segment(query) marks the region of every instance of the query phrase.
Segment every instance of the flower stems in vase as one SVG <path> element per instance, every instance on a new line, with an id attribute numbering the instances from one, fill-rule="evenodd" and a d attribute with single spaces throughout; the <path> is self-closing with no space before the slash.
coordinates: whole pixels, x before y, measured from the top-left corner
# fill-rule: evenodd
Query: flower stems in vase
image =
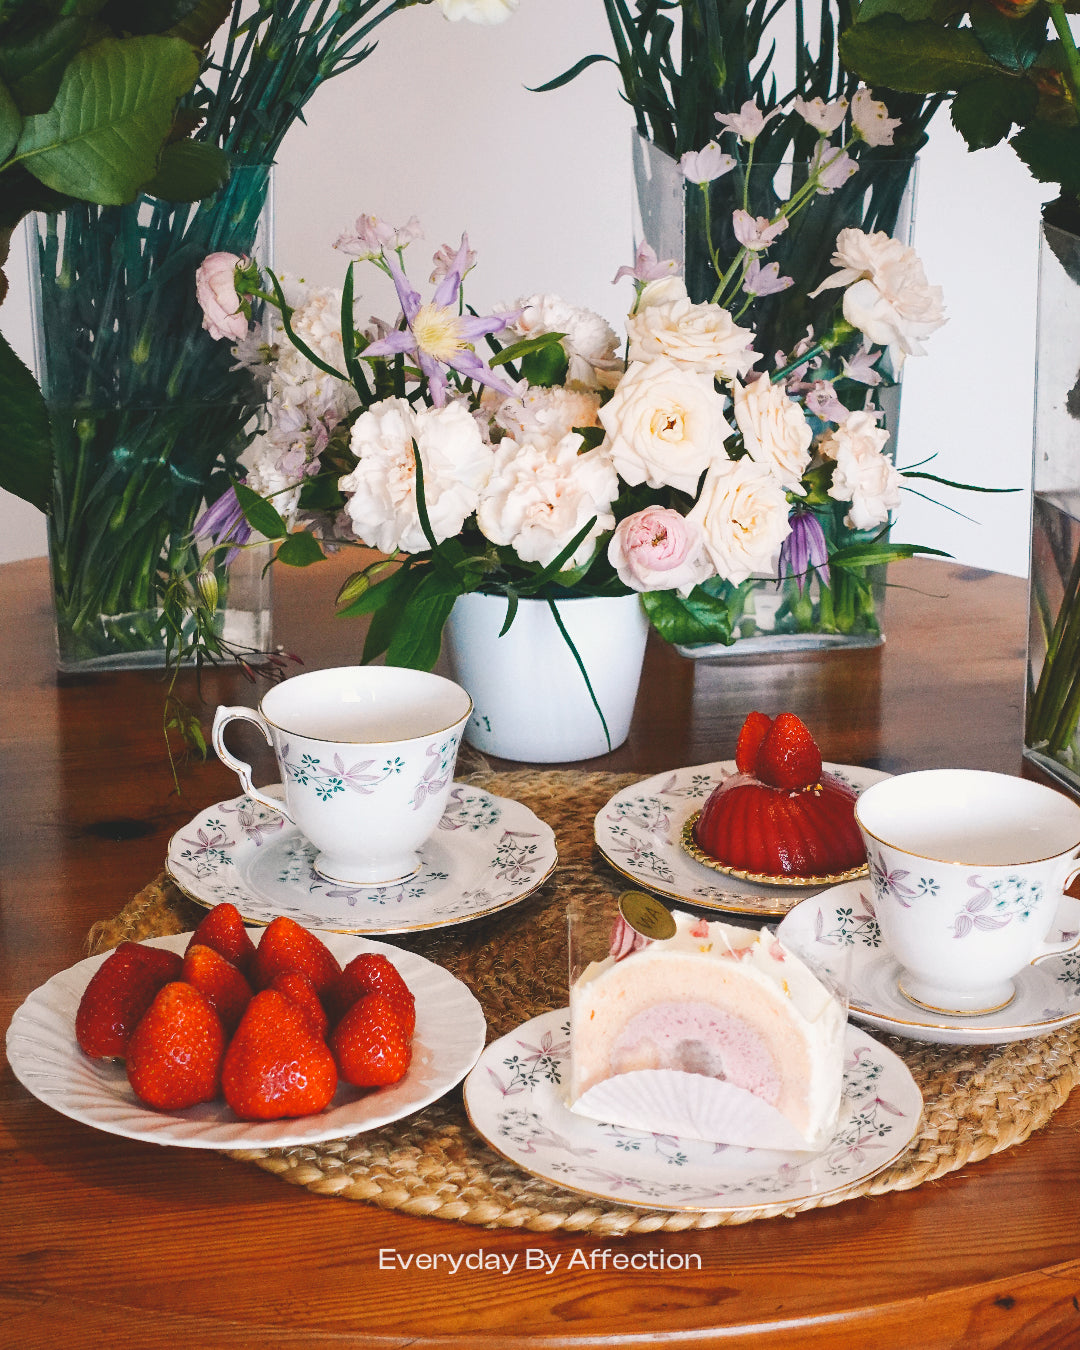
<path id="1" fill-rule="evenodd" d="M 1077 503 L 1060 496 L 1036 492 L 1033 504 L 1033 536 L 1031 586 L 1031 630 L 1029 634 L 1029 680 L 1025 744 L 1030 757 L 1059 776 L 1069 771 L 1074 786 L 1080 785 L 1080 562 L 1080 523 L 1077 519 Z"/>

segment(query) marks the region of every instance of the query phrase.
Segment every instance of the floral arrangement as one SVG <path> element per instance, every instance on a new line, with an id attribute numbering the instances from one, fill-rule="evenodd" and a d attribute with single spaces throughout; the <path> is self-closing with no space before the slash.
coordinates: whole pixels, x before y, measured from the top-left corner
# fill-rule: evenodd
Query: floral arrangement
<path id="1" fill-rule="evenodd" d="M 881 144 L 892 126 L 884 106 L 863 91 L 849 104 L 799 101 L 795 110 L 816 133 L 816 160 L 804 184 L 768 219 L 738 209 L 730 223 L 740 243 L 732 256 L 721 256 L 710 238 L 717 292 L 709 302 L 691 301 L 672 261 L 660 260 L 646 242 L 614 278 L 635 284 L 623 339 L 597 315 L 549 295 L 530 295 L 484 316 L 465 303 L 463 285 L 476 262 L 467 240 L 435 252 L 427 300 L 407 274 L 405 257 L 420 233 L 415 219 L 399 229 L 366 215 L 335 246 L 350 259 L 342 291 L 298 288 L 248 259 L 218 254 L 204 261 L 200 292 L 207 328 L 268 381 L 269 427 L 256 442 L 247 475 L 204 519 L 200 528 L 224 552 L 243 546 L 253 529 L 277 542 L 277 560 L 303 566 L 344 545 L 362 543 L 383 555 L 347 579 L 340 596 L 341 613 L 372 615 L 363 657 L 428 668 L 438 658 L 442 628 L 457 597 L 477 589 L 506 596 L 508 626 L 520 598 L 639 593 L 654 627 L 673 642 L 731 641 L 739 606 L 713 584 L 737 591 L 759 573 L 780 573 L 829 590 L 843 574 L 850 613 L 833 613 L 834 624 L 850 622 L 874 564 L 934 549 L 887 542 L 888 523 L 905 478 L 933 476 L 894 468 L 872 394 L 886 364 L 896 371 L 944 321 L 942 298 L 911 248 L 884 234 L 845 229 L 835 241 L 831 273 L 816 289 L 833 298 L 831 319 L 787 352 L 761 353 L 741 318 L 756 296 L 798 285 L 766 259 L 772 243 L 815 195 L 830 193 L 856 169 L 844 143 L 829 138 L 850 114 L 855 135 Z M 357 322 L 353 278 L 358 262 L 374 266 L 392 278 L 402 312 L 394 321 Z M 686 179 L 703 186 L 732 169 L 736 159 L 716 142 L 682 157 Z M 751 102 L 721 119 L 722 131 L 748 159 L 768 116 Z M 838 517 L 855 533 L 843 549 L 829 550 L 825 522 Z M 269 333 L 248 325 L 253 301 L 267 306 Z"/>

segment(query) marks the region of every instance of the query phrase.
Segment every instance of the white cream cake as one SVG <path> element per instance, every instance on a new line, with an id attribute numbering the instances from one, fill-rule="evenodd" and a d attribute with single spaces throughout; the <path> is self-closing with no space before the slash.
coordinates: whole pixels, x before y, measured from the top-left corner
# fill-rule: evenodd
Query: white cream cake
<path id="1" fill-rule="evenodd" d="M 820 1150 L 833 1134 L 841 1097 L 846 1012 L 835 996 L 774 935 L 675 913 L 675 936 L 661 940 L 629 939 L 621 919 L 612 937 L 612 955 L 587 967 L 571 987 L 571 1075 L 568 1103 L 575 1112 L 633 1128 L 757 1147 Z"/>

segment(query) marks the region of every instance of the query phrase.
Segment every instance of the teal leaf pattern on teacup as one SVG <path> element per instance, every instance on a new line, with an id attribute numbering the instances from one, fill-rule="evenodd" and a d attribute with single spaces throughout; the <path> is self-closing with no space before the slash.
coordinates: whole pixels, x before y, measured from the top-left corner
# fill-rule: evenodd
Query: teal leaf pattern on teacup
<path id="1" fill-rule="evenodd" d="M 363 795 L 370 795 L 387 779 L 403 770 L 404 764 L 400 758 L 387 759 L 378 770 L 370 771 L 375 759 L 371 758 L 357 762 L 347 768 L 340 754 L 334 753 L 329 766 L 319 757 L 303 752 L 295 763 L 289 759 L 290 745 L 284 744 L 280 753 L 281 762 L 290 779 L 302 786 L 311 786 L 320 800 L 329 800 L 339 793 L 350 790 Z"/>
<path id="2" fill-rule="evenodd" d="M 456 760 L 459 736 L 455 733 L 440 744 L 428 746 L 426 752 L 430 762 L 426 766 L 421 780 L 415 788 L 411 803 L 414 810 L 419 809 L 429 796 L 434 796 L 443 790 L 452 777 Z"/>
<path id="3" fill-rule="evenodd" d="M 1028 920 L 1042 898 L 1043 888 L 1041 883 L 1027 880 L 1022 876 L 1012 876 L 985 883 L 976 875 L 967 877 L 967 884 L 975 893 L 954 920 L 953 938 L 960 939 L 975 931 L 987 932 L 1004 928 L 1015 919 L 1020 922 Z"/>

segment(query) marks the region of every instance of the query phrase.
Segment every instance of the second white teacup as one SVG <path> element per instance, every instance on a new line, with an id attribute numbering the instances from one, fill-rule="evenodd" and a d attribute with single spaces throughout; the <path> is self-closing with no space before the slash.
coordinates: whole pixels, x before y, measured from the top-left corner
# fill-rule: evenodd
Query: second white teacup
<path id="1" fill-rule="evenodd" d="M 978 1015 L 1005 1007 L 1014 996 L 1013 978 L 1026 965 L 1080 945 L 1080 933 L 1058 944 L 1046 941 L 1065 887 L 1080 868 L 1080 807 L 1059 792 L 1026 779 L 976 770 L 946 769 L 901 774 L 872 785 L 859 797 L 855 815 L 866 845 L 877 918 L 885 945 L 901 964 L 900 991 L 920 1007 L 952 1014 Z"/>
<path id="2" fill-rule="evenodd" d="M 285 814 L 319 851 L 313 866 L 326 879 L 348 885 L 369 886 L 393 884 L 416 874 L 420 867 L 419 850 L 441 819 L 453 777 L 461 734 L 473 704 L 464 689 L 441 676 L 399 667 L 355 666 L 298 674 L 267 691 L 257 711 L 244 706 L 218 707 L 211 736 L 216 754 L 237 773 L 244 791 L 255 800 Z M 284 802 L 253 786 L 250 766 L 230 753 L 223 742 L 225 729 L 234 719 L 254 722 L 274 750 L 285 793 Z"/>

